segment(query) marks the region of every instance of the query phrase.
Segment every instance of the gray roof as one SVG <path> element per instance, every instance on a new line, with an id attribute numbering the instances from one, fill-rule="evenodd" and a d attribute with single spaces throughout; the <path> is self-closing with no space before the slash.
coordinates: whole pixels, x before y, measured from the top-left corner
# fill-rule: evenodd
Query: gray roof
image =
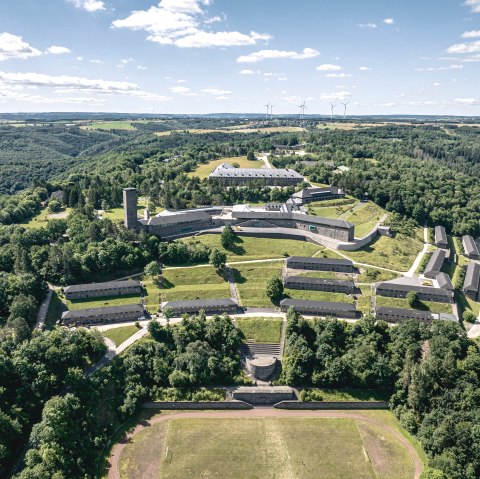
<path id="1" fill-rule="evenodd" d="M 402 284 L 390 282 L 382 282 L 378 283 L 376 287 L 377 291 L 383 289 L 391 291 L 405 292 L 414 291 L 420 293 L 430 294 L 434 294 L 438 296 L 442 296 L 446 297 L 451 298 L 451 294 L 444 289 L 436 288 L 425 286 L 414 285 L 406 284 Z"/>
<path id="2" fill-rule="evenodd" d="M 232 217 L 239 219 L 259 219 L 267 221 L 268 219 L 277 220 L 293 220 L 308 223 L 334 227 L 337 228 L 348 229 L 352 229 L 355 225 L 344 220 L 326 218 L 295 212 L 258 211 L 232 211 Z"/>
<path id="3" fill-rule="evenodd" d="M 292 197 L 301 198 L 309 198 L 317 196 L 321 197 L 322 196 L 327 196 L 331 194 L 338 195 L 338 186 L 330 186 L 328 187 L 321 187 L 305 188 L 293 194 Z"/>
<path id="4" fill-rule="evenodd" d="M 464 247 L 465 253 L 469 256 L 478 256 L 479 254 L 478 248 L 472 236 L 466 235 L 462 237 L 462 242 Z"/>
<path id="5" fill-rule="evenodd" d="M 321 284 L 332 285 L 345 286 L 350 288 L 354 288 L 354 284 L 352 281 L 339 279 L 325 278 L 312 277 L 304 276 L 288 276 L 284 279 L 284 283 L 287 288 L 289 284 Z"/>
<path id="6" fill-rule="evenodd" d="M 355 305 L 353 304 L 341 302 L 329 302 L 309 300 L 295 299 L 290 298 L 286 298 L 280 301 L 280 305 L 286 307 L 294 307 L 310 309 L 330 311 L 347 312 L 352 312 L 356 311 Z"/>
<path id="7" fill-rule="evenodd" d="M 91 317 L 97 317 L 100 315 L 109 315 L 117 313 L 130 313 L 134 314 L 138 313 L 139 316 L 143 315 L 144 311 L 142 305 L 138 304 L 129 304 L 125 305 L 113 306 L 98 308 L 90 308 L 86 309 L 74 310 L 67 311 L 62 314 L 62 320 L 67 319 L 79 319 Z"/>
<path id="8" fill-rule="evenodd" d="M 304 263 L 324 265 L 334 265 L 353 266 L 353 262 L 351 260 L 342 258 L 332 258 L 314 257 L 293 256 L 286 258 L 286 263 L 288 267 L 292 263 Z"/>
<path id="9" fill-rule="evenodd" d="M 176 224 L 189 223 L 195 221 L 210 220 L 212 216 L 204 211 L 200 211 L 190 210 L 192 211 L 179 212 L 172 214 L 162 215 L 158 215 L 151 218 L 148 222 L 149 225 L 169 225 Z"/>
<path id="10" fill-rule="evenodd" d="M 424 311 L 400 308 L 388 307 L 379 306 L 375 308 L 376 314 L 390 315 L 395 316 L 401 315 L 399 316 L 406 316 L 412 319 L 433 319 L 433 314 L 429 311 Z"/>
<path id="11" fill-rule="evenodd" d="M 470 262 L 467 267 L 463 288 L 464 290 L 471 291 L 478 291 L 480 286 L 480 264 L 475 262 Z"/>
<path id="12" fill-rule="evenodd" d="M 435 243 L 443 243 L 447 244 L 448 242 L 445 227 L 441 226 L 436 226 L 435 229 Z"/>
<path id="13" fill-rule="evenodd" d="M 182 308 L 189 307 L 201 309 L 205 307 L 210 307 L 237 306 L 236 302 L 230 298 L 216 298 L 214 299 L 207 299 L 189 300 L 169 301 L 164 304 L 162 308 L 168 307 L 173 309 L 176 308 Z"/>
<path id="14" fill-rule="evenodd" d="M 436 277 L 436 279 L 440 288 L 446 289 L 452 291 L 454 290 L 454 288 L 449 275 L 443 272 L 440 272 Z"/>
<path id="15" fill-rule="evenodd" d="M 232 168 L 231 165 L 223 166 L 226 164 L 221 164 L 209 175 L 209 178 L 244 178 L 255 179 L 278 178 L 295 178 L 300 180 L 304 177 L 294 170 L 290 169 L 262 168 Z"/>
<path id="16" fill-rule="evenodd" d="M 440 271 L 445 259 L 446 255 L 446 254 L 445 250 L 440 249 L 436 249 L 432 254 L 424 272 L 424 274 L 428 274 L 434 272 L 438 272 Z"/>
<path id="17" fill-rule="evenodd" d="M 128 288 L 141 287 L 141 282 L 137 280 L 133 280 L 129 280 L 105 282 L 83 284 L 73 285 L 65 287 L 64 290 L 67 293 L 73 293 L 95 291 L 112 289 L 121 288 Z"/>

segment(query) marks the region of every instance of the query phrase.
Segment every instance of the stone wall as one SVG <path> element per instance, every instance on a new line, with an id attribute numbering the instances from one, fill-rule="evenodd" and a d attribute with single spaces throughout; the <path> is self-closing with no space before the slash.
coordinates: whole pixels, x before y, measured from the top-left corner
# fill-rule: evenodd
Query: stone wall
<path id="1" fill-rule="evenodd" d="M 235 400 L 231 400 L 229 401 L 152 401 L 142 404 L 142 408 L 147 409 L 179 410 L 243 410 L 252 409 L 253 406 L 243 401 Z"/>
<path id="2" fill-rule="evenodd" d="M 281 401 L 273 406 L 280 409 L 317 410 L 366 410 L 385 409 L 389 409 L 388 403 L 384 401 L 358 401 L 340 402 L 314 401 L 310 402 L 294 401 Z"/>

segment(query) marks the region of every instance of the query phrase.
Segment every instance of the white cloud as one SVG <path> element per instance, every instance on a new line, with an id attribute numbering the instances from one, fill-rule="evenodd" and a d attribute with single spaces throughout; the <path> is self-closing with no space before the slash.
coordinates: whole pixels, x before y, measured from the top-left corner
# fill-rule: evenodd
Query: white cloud
<path id="1" fill-rule="evenodd" d="M 209 88 L 202 89 L 201 92 L 204 93 L 218 96 L 224 97 L 228 95 L 232 94 L 232 91 L 209 87 Z"/>
<path id="2" fill-rule="evenodd" d="M 471 11 L 474 13 L 480 13 L 480 0 L 466 0 L 464 4 L 464 5 L 469 6 L 471 7 Z"/>
<path id="3" fill-rule="evenodd" d="M 192 90 L 188 87 L 183 86 L 179 85 L 174 86 L 170 87 L 170 91 L 171 91 L 174 93 L 179 94 L 185 96 L 196 96 L 197 94 L 190 91 Z"/>
<path id="4" fill-rule="evenodd" d="M 75 7 L 85 10 L 89 12 L 93 12 L 105 10 L 105 5 L 104 1 L 100 0 L 68 0 L 75 5 Z"/>
<path id="5" fill-rule="evenodd" d="M 82 77 L 63 75 L 55 76 L 38 73 L 13 73 L 0 71 L 0 86 L 5 85 L 10 87 L 23 86 L 52 87 L 59 93 L 75 91 L 85 91 L 93 93 L 110 94 L 122 94 L 150 100 L 161 101 L 165 101 L 170 98 L 158 94 L 142 91 L 137 84 L 129 82 L 122 82 L 99 79 L 90 79 Z"/>
<path id="6" fill-rule="evenodd" d="M 4 32 L 0 34 L 0 61 L 3 61 L 11 59 L 26 59 L 42 55 L 41 51 L 33 47 L 28 43 L 22 40 L 23 37 Z"/>
<path id="7" fill-rule="evenodd" d="M 350 74 L 342 73 L 328 73 L 324 75 L 326 76 L 324 77 L 331 78 L 344 78 L 351 77 L 351 75 Z"/>
<path id="8" fill-rule="evenodd" d="M 318 71 L 337 71 L 342 69 L 342 67 L 338 65 L 330 64 L 323 64 L 316 67 L 317 72 Z"/>
<path id="9" fill-rule="evenodd" d="M 270 35 L 252 32 L 248 35 L 235 31 L 229 32 L 224 31 L 212 33 L 212 32 L 200 31 L 173 41 L 175 45 L 182 48 L 195 48 L 218 47 L 255 45 L 260 40 L 267 40 L 271 38 Z"/>
<path id="10" fill-rule="evenodd" d="M 467 31 L 462 34 L 462 37 L 465 38 L 476 38 L 480 37 L 480 30 L 470 30 L 472 31 Z"/>
<path id="11" fill-rule="evenodd" d="M 432 85 L 432 86 L 437 87 L 441 85 L 441 83 L 439 82 L 434 82 Z"/>
<path id="12" fill-rule="evenodd" d="M 395 107 L 397 104 L 394 102 L 387 102 L 383 103 L 380 103 L 375 105 L 375 106 L 391 108 L 389 107 Z"/>
<path id="13" fill-rule="evenodd" d="M 287 81 L 288 79 L 288 77 L 286 76 L 280 76 L 279 78 L 278 76 L 278 81 Z"/>
<path id="14" fill-rule="evenodd" d="M 473 106 L 479 104 L 479 100 L 474 98 L 457 98 L 452 101 L 453 105 L 454 104 L 462 106 L 466 106 L 468 107 Z"/>
<path id="15" fill-rule="evenodd" d="M 219 100 L 228 100 L 229 98 L 230 97 L 223 95 L 219 95 L 221 96 L 217 96 L 216 99 Z"/>
<path id="16" fill-rule="evenodd" d="M 226 17 L 206 17 L 203 7 L 211 4 L 210 0 L 161 0 L 158 6 L 152 6 L 147 10 L 133 11 L 127 18 L 114 20 L 112 24 L 112 28 L 126 28 L 132 30 L 139 30 L 148 32 L 147 40 L 164 45 L 173 45 L 183 48 L 198 48 L 239 46 L 254 45 L 261 41 L 267 41 L 272 37 L 267 34 L 261 34 L 253 31 L 247 34 L 236 31 L 223 31 L 213 32 L 205 30 L 206 26 L 218 21 L 222 21 Z"/>
<path id="17" fill-rule="evenodd" d="M 134 59 L 130 57 L 131 58 L 121 59 L 119 64 L 117 64 L 118 69 L 119 68 L 122 68 L 129 64 L 130 63 L 134 62 Z"/>
<path id="18" fill-rule="evenodd" d="M 444 67 L 437 67 L 419 68 L 415 68 L 415 71 L 426 72 L 440 71 L 453 70 L 458 70 L 463 68 L 463 65 L 459 64 L 451 64 L 451 65 Z"/>
<path id="19" fill-rule="evenodd" d="M 78 56 L 77 59 L 79 61 L 83 61 L 84 57 L 83 59 L 83 56 Z"/>
<path id="20" fill-rule="evenodd" d="M 476 53 L 480 53 L 480 40 L 476 41 L 475 41 L 467 43 L 461 43 L 455 44 L 451 46 L 447 49 L 447 53 L 452 54 L 461 54 Z"/>
<path id="21" fill-rule="evenodd" d="M 363 66 L 359 67 L 359 70 L 362 71 L 370 71 L 373 69 L 370 67 L 366 66 Z"/>
<path id="22" fill-rule="evenodd" d="M 289 59 L 300 60 L 312 58 L 316 57 L 321 53 L 316 50 L 311 48 L 304 48 L 302 52 L 289 51 L 273 50 L 262 50 L 238 57 L 237 60 L 238 63 L 256 63 L 268 59 Z"/>
<path id="23" fill-rule="evenodd" d="M 53 54 L 63 54 L 70 53 L 71 51 L 69 48 L 61 46 L 57 46 L 53 45 L 54 46 L 50 46 L 47 50 L 48 53 Z"/>
<path id="24" fill-rule="evenodd" d="M 255 74 L 255 71 L 254 71 L 250 69 L 244 69 L 240 71 L 240 74 L 245 75 L 251 75 Z"/>
<path id="25" fill-rule="evenodd" d="M 383 24 L 384 23 L 388 25 L 393 25 L 395 23 L 393 18 L 386 18 L 383 20 Z"/>
<path id="26" fill-rule="evenodd" d="M 377 27 L 378 26 L 374 23 L 367 23 L 365 24 L 358 24 L 358 27 L 362 28 L 371 29 L 376 29 Z"/>
<path id="27" fill-rule="evenodd" d="M 147 70 L 147 67 L 146 67 L 142 65 L 138 65 L 137 68 L 137 69 L 142 70 Z"/>
<path id="28" fill-rule="evenodd" d="M 323 101 L 329 102 L 340 101 L 344 101 L 347 99 L 351 96 L 351 92 L 347 91 L 338 91 L 340 92 L 326 93 L 322 93 L 320 96 L 320 100 Z"/>
<path id="29" fill-rule="evenodd" d="M 93 59 L 88 61 L 91 63 L 98 64 L 103 64 L 104 62 L 103 60 L 97 59 Z"/>

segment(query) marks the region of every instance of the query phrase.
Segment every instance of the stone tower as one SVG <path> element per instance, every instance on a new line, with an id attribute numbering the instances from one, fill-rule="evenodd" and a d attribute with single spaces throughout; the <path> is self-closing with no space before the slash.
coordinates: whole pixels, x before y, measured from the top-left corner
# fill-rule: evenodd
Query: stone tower
<path id="1" fill-rule="evenodd" d="M 137 192 L 136 188 L 129 187 L 131 188 L 124 188 L 123 191 L 124 222 L 124 226 L 128 229 L 138 229 L 137 206 Z"/>

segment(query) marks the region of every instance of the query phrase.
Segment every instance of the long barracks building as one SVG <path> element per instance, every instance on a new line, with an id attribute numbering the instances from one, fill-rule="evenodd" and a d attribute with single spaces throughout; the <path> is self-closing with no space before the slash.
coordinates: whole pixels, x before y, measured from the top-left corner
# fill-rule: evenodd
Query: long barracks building
<path id="1" fill-rule="evenodd" d="M 285 261 L 286 268 L 293 269 L 336 272 L 351 273 L 355 273 L 356 271 L 353 262 L 347 259 L 344 259 L 313 257 L 290 256 Z"/>
<path id="2" fill-rule="evenodd" d="M 67 311 L 62 314 L 62 323 L 67 326 L 86 326 L 102 324 L 108 324 L 129 321 L 136 321 L 143 317 L 144 313 L 142 305 L 136 304 L 129 304 L 116 306 Z"/>
<path id="3" fill-rule="evenodd" d="M 335 292 L 349 294 L 355 294 L 355 286 L 353 281 L 338 279 L 300 276 L 294 275 L 296 276 L 288 276 L 284 278 L 284 287 L 289 289 L 318 291 Z"/>
<path id="4" fill-rule="evenodd" d="M 65 297 L 69 300 L 76 299 L 125 295 L 136 294 L 140 294 L 142 290 L 142 285 L 140 281 L 136 280 L 126 280 L 122 281 L 117 281 L 94 283 L 74 285 L 68 286 L 64 288 Z"/>
<path id="5" fill-rule="evenodd" d="M 410 291 L 416 292 L 420 300 L 427 301 L 451 303 L 453 302 L 453 292 L 447 289 L 416 285 L 405 284 L 389 282 L 382 282 L 377 284 L 376 288 L 376 294 L 381 296 L 401 298 L 405 298 Z"/>

